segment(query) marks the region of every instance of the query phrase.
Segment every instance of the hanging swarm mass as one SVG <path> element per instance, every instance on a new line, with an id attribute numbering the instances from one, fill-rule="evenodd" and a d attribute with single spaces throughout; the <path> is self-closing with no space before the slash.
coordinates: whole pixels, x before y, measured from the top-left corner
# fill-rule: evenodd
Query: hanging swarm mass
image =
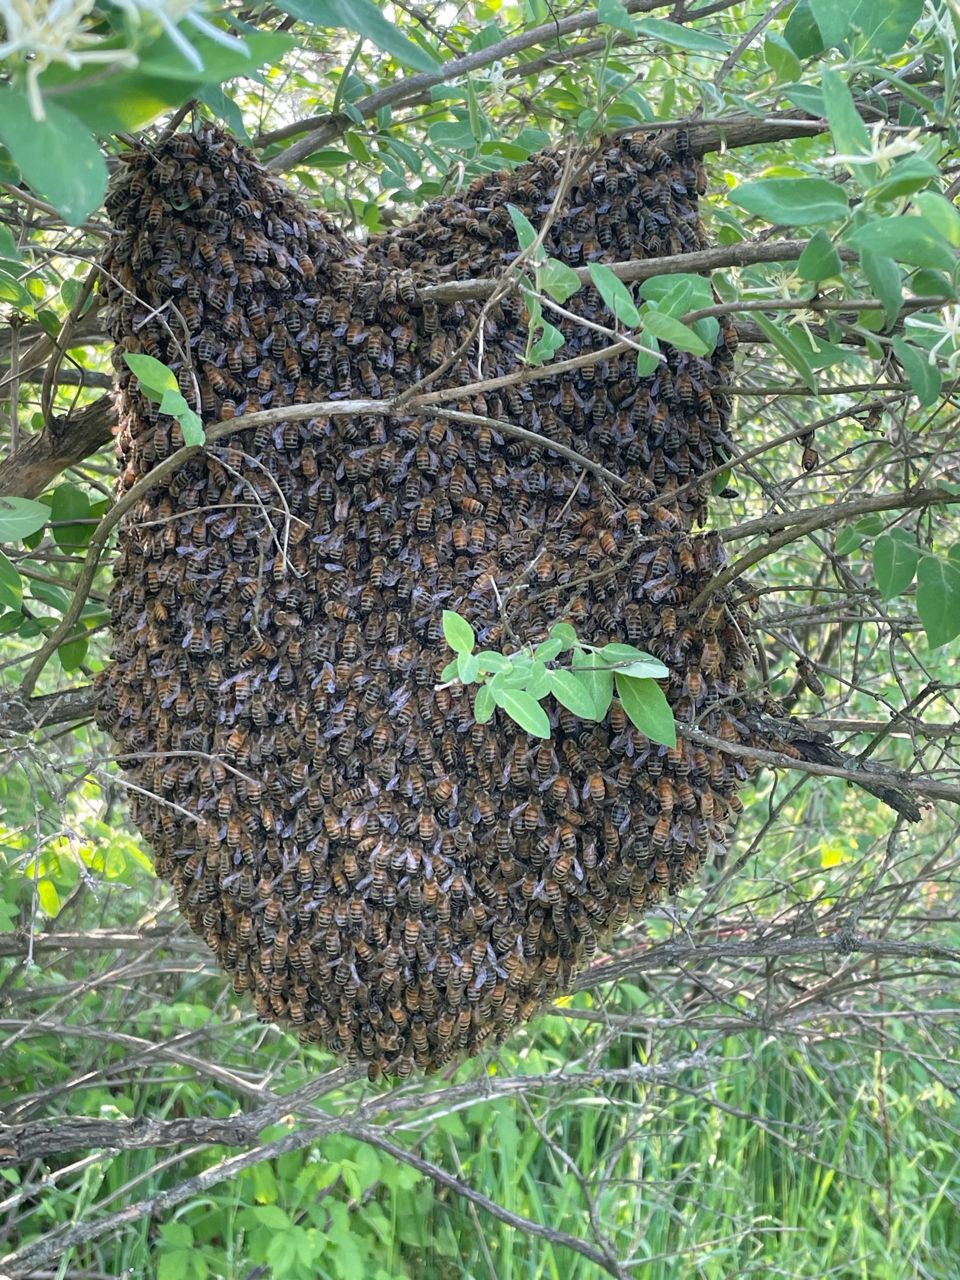
<path id="1" fill-rule="evenodd" d="M 484 647 L 512 649 L 568 619 L 588 642 L 630 641 L 670 666 L 668 695 L 677 717 L 727 739 L 741 739 L 748 623 L 722 592 L 694 614 L 688 606 L 725 561 L 718 537 L 693 532 L 706 507 L 698 476 L 728 456 L 726 379 L 736 335 L 726 327 L 710 359 L 672 352 L 653 378 L 639 379 L 630 353 L 558 376 L 454 399 L 448 407 L 520 426 L 576 450 L 625 479 L 618 490 L 574 462 L 497 429 L 441 417 L 330 416 L 247 431 L 216 441 L 151 490 L 123 521 L 112 603 L 114 658 L 102 677 L 100 722 L 113 735 L 130 781 L 133 815 L 188 920 L 264 1018 L 295 1025 L 302 1039 L 392 1075 L 433 1068 L 501 1036 L 567 987 L 600 938 L 691 879 L 711 848 L 728 841 L 746 769 L 736 760 L 685 745 L 664 749 L 640 736 L 616 702 L 604 724 L 585 723 L 549 702 L 553 739 L 533 740 L 500 713 L 485 726 L 472 719 L 473 690 L 436 686 L 449 656 L 440 627 L 444 607 L 466 615 Z M 178 425 L 142 394 L 122 356 L 144 352 L 168 364 L 208 425 L 249 410 L 340 398 L 388 398 L 452 360 L 436 386 L 461 386 L 485 378 L 517 372 L 527 344 L 526 319 L 514 294 L 482 313 L 482 302 L 440 305 L 418 299 L 421 285 L 498 275 L 519 251 L 505 205 L 513 202 L 539 227 L 557 189 L 561 158 L 551 151 L 424 209 L 414 224 L 360 247 L 297 201 L 227 134 L 209 126 L 124 156 L 107 201 L 116 228 L 102 277 L 119 391 L 121 489 L 129 487 L 181 444 Z M 609 145 L 577 176 L 547 237 L 546 250 L 572 266 L 704 248 L 696 201 L 703 173 L 689 154 L 668 155 L 644 138 Z M 564 318 L 562 359 L 607 347 L 611 339 Z M 568 310 L 604 326 L 611 318 L 591 286 L 569 300 Z"/>

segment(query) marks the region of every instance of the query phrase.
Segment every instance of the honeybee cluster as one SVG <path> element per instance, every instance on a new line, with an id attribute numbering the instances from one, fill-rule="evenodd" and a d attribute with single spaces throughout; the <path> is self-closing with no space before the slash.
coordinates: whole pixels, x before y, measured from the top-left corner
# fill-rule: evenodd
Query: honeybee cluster
<path id="1" fill-rule="evenodd" d="M 447 660 L 440 611 L 455 609 L 471 620 L 482 646 L 512 650 L 566 619 L 591 643 L 626 640 L 664 659 L 675 716 L 733 741 L 745 736 L 743 691 L 749 623 L 722 592 L 694 615 L 689 605 L 725 562 L 718 537 L 693 532 L 706 504 L 698 477 L 730 451 L 724 382 L 736 335 L 726 327 L 709 359 L 670 351 L 654 377 L 639 379 L 630 353 L 535 381 L 452 397 L 449 407 L 487 419 L 478 425 L 437 414 L 320 416 L 220 438 L 154 487 L 123 520 L 112 604 L 113 658 L 101 681 L 100 723 L 112 733 L 130 780 L 133 815 L 188 920 L 264 1018 L 295 1025 L 302 1039 L 392 1075 L 433 1068 L 501 1036 L 565 987 L 601 937 L 691 879 L 713 846 L 729 839 L 745 769 L 736 760 L 683 744 L 667 750 L 641 736 L 616 701 L 605 724 L 585 723 L 551 703 L 552 739 L 533 740 L 500 713 L 485 726 L 473 721 L 473 690 L 439 681 Z M 107 200 L 115 230 L 102 275 L 119 394 L 121 487 L 130 486 L 182 443 L 178 425 L 141 391 L 122 358 L 134 351 L 166 362 L 207 425 L 259 408 L 359 397 L 387 400 L 448 363 L 435 387 L 457 387 L 521 370 L 528 329 L 519 298 L 439 304 L 419 295 L 425 284 L 499 275 L 519 251 L 505 205 L 513 202 L 539 227 L 558 188 L 560 157 L 549 152 L 426 208 L 413 224 L 361 247 L 297 201 L 227 134 L 208 126 L 124 156 Z M 547 250 L 572 265 L 680 252 L 704 245 L 696 204 L 703 173 L 685 149 L 670 156 L 644 138 L 606 145 L 577 175 L 547 236 Z M 578 322 L 612 320 L 590 286 L 569 300 L 560 360 L 600 350 L 612 341 Z M 560 442 L 623 477 L 619 489 L 547 446 Z M 509 435 L 511 423 L 544 437 L 538 445 Z"/>

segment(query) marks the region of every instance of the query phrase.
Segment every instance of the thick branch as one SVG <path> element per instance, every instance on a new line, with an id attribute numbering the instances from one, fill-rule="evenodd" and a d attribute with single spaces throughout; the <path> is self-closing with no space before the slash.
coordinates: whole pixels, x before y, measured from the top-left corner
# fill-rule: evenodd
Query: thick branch
<path id="1" fill-rule="evenodd" d="M 30 438 L 0 464 L 0 494 L 32 498 L 41 494 L 58 475 L 68 468 L 76 465 L 111 441 L 116 418 L 112 395 L 107 395 L 82 409 L 52 421 L 48 427 Z"/>

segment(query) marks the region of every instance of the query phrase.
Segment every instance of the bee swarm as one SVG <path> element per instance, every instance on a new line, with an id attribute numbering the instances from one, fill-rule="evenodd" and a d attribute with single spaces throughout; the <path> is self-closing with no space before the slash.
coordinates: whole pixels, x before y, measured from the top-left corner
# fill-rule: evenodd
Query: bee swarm
<path id="1" fill-rule="evenodd" d="M 629 640 L 670 667 L 668 695 L 677 718 L 733 741 L 744 739 L 744 670 L 750 659 L 749 623 L 722 591 L 694 615 L 688 606 L 725 562 L 718 536 L 693 532 L 706 513 L 702 473 L 729 456 L 727 378 L 736 334 L 725 322 L 714 354 L 702 359 L 671 350 L 653 377 L 638 379 L 631 351 L 567 373 L 452 400 L 449 407 L 523 427 L 601 463 L 628 482 L 618 491 L 578 464 L 491 426 L 438 417 L 333 416 L 240 432 L 211 444 L 151 490 L 123 520 L 112 601 L 113 657 L 101 680 L 99 721 L 113 736 L 131 784 L 132 813 L 186 917 L 263 1019 L 295 1025 L 301 1039 L 393 1076 L 436 1067 L 501 1037 L 566 988 L 601 938 L 688 881 L 733 828 L 746 766 L 717 752 L 651 744 L 615 703 L 604 724 L 584 723 L 550 701 L 551 741 L 532 739 L 501 713 L 484 726 L 472 719 L 473 689 L 437 687 L 448 656 L 439 620 L 445 607 L 468 617 L 482 646 L 511 650 L 567 619 L 588 643 Z M 144 352 L 169 365 L 207 425 L 255 409 L 341 398 L 389 398 L 451 360 L 437 387 L 475 383 L 481 303 L 420 302 L 423 285 L 499 275 L 519 251 L 505 205 L 515 203 L 539 228 L 555 194 L 561 166 L 551 151 L 425 208 L 413 224 L 360 246 L 296 200 L 226 133 L 209 126 L 124 155 L 106 203 L 115 226 L 103 276 L 118 388 L 121 491 L 182 445 L 179 425 L 141 392 L 122 355 Z M 572 266 L 704 248 L 696 203 L 703 172 L 689 153 L 666 154 L 645 138 L 625 138 L 580 172 L 546 237 L 545 250 Z M 483 377 L 517 373 L 527 344 L 527 321 L 515 292 L 482 315 Z M 609 346 L 610 338 L 563 317 L 561 360 Z M 612 318 L 592 286 L 565 304 L 577 316 L 607 326 Z"/>

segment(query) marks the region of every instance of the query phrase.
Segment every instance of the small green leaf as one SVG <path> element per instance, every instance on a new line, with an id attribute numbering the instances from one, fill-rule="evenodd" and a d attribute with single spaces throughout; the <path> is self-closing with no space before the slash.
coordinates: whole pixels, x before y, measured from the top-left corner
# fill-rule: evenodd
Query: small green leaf
<path id="1" fill-rule="evenodd" d="M 620 0 L 599 0 L 598 11 L 598 20 L 600 25 L 608 26 L 632 35 L 635 31 L 634 21 L 627 12 Z"/>
<path id="2" fill-rule="evenodd" d="M 960 249 L 960 213 L 954 204 L 940 193 L 932 191 L 918 193 L 913 202 L 930 226 L 934 227 L 953 248 Z"/>
<path id="3" fill-rule="evenodd" d="M 502 688 L 493 690 L 493 696 L 498 706 L 526 732 L 537 737 L 548 739 L 552 733 L 548 716 L 537 700 L 523 689 Z"/>
<path id="4" fill-rule="evenodd" d="M 917 572 L 917 609 L 931 648 L 938 648 L 960 635 L 960 565 L 952 561 L 931 555 L 925 555 L 920 562 Z"/>
<path id="5" fill-rule="evenodd" d="M 870 251 L 904 263 L 952 272 L 957 262 L 956 255 L 935 225 L 921 215 L 872 220 L 848 236 L 848 242 L 857 249 Z"/>
<path id="6" fill-rule="evenodd" d="M 564 645 L 562 640 L 556 637 L 552 637 L 537 646 L 534 651 L 534 655 L 535 659 L 545 662 L 555 659 L 560 653 L 564 651 Z"/>
<path id="7" fill-rule="evenodd" d="M 48 917 L 55 917 L 61 909 L 61 901 L 56 887 L 51 880 L 44 878 L 36 881 L 36 891 L 41 908 Z"/>
<path id="8" fill-rule="evenodd" d="M 864 248 L 860 253 L 861 267 L 872 289 L 883 305 L 888 328 L 892 327 L 897 320 L 902 302 L 902 279 L 900 270 L 891 257 L 879 254 Z"/>
<path id="9" fill-rule="evenodd" d="M 848 216 L 848 196 L 842 187 L 825 179 L 800 177 L 796 178 L 773 178 L 742 184 L 729 193 L 728 198 L 732 203 L 775 224 L 787 226 L 837 222 Z"/>
<path id="10" fill-rule="evenodd" d="M 694 28 L 682 26 L 669 20 L 643 16 L 635 21 L 634 28 L 637 34 L 648 35 L 664 44 L 691 52 L 727 53 L 730 49 L 730 45 L 720 38 Z"/>
<path id="11" fill-rule="evenodd" d="M 470 653 L 459 651 L 457 659 L 457 673 L 461 682 L 466 685 L 471 684 L 476 681 L 479 673 L 479 662 L 476 656 Z"/>
<path id="12" fill-rule="evenodd" d="M 506 207 L 514 227 L 521 250 L 526 251 L 533 245 L 537 237 L 537 232 L 524 213 L 513 204 L 508 203 Z M 542 245 L 538 255 L 543 256 Z"/>
<path id="13" fill-rule="evenodd" d="M 844 38 L 850 26 L 850 5 L 848 0 L 808 0 L 811 13 L 827 48 L 838 46 Z"/>
<path id="14" fill-rule="evenodd" d="M 777 81 L 792 81 L 800 78 L 802 71 L 801 62 L 782 36 L 775 33 L 771 33 L 766 36 L 764 43 L 764 56 Z"/>
<path id="15" fill-rule="evenodd" d="M 901 595 L 912 583 L 922 552 L 915 542 L 903 531 L 895 531 L 905 536 L 882 534 L 876 538 L 873 550 L 873 564 L 876 581 L 882 597 L 888 600 Z"/>
<path id="16" fill-rule="evenodd" d="M 930 363 L 927 353 L 910 344 L 899 336 L 893 339 L 893 348 L 908 377 L 912 388 L 922 406 L 929 407 L 935 403 L 939 397 L 942 381 L 941 375 L 935 364 Z"/>
<path id="17" fill-rule="evenodd" d="M 448 610 L 444 610 L 442 616 L 442 625 L 445 638 L 451 649 L 458 653 L 472 653 L 476 643 L 476 639 L 474 629 L 468 621 L 455 612 Z"/>
<path id="18" fill-rule="evenodd" d="M 477 657 L 480 671 L 486 673 L 496 673 L 504 671 L 510 667 L 510 660 L 504 655 L 496 651 L 483 650 L 477 653 Z"/>
<path id="19" fill-rule="evenodd" d="M 84 635 L 76 639 L 60 645 L 57 650 L 57 654 L 62 670 L 67 673 L 74 671 L 80 666 L 86 655 L 88 647 L 88 639 Z"/>
<path id="20" fill-rule="evenodd" d="M 526 690 L 532 697 L 538 701 L 547 696 L 550 690 L 548 677 L 549 673 L 545 664 L 542 660 L 534 659 L 526 685 Z"/>
<path id="21" fill-rule="evenodd" d="M 593 282 L 607 306 L 618 320 L 633 328 L 640 323 L 640 314 L 628 289 L 607 266 L 599 263 L 590 263 L 588 269 Z"/>
<path id="22" fill-rule="evenodd" d="M 797 264 L 797 272 L 803 281 L 818 282 L 842 274 L 842 263 L 838 252 L 826 232 L 820 228 L 808 242 Z"/>
<path id="23" fill-rule="evenodd" d="M 205 433 L 202 420 L 198 414 L 191 409 L 187 408 L 178 417 L 185 446 L 198 446 L 203 444 L 205 440 Z"/>
<path id="24" fill-rule="evenodd" d="M 663 692 L 654 680 L 638 679 L 618 672 L 615 677 L 617 693 L 625 712 L 633 724 L 651 741 L 670 747 L 676 746 L 676 728 L 672 710 Z"/>
<path id="25" fill-rule="evenodd" d="M 16 567 L 4 554 L 0 551 L 0 605 L 10 609 L 19 610 L 22 603 L 22 581 Z"/>
<path id="26" fill-rule="evenodd" d="M 572 671 L 578 681 L 587 689 L 593 703 L 593 720 L 602 721 L 606 715 L 612 701 L 613 687 L 612 672 L 592 655 L 588 655 L 578 648 L 573 652 Z"/>
<path id="27" fill-rule="evenodd" d="M 124 353 L 124 360 L 136 377 L 144 394 L 159 403 L 167 391 L 179 392 L 178 381 L 173 372 L 158 360 L 148 355 L 128 353 Z"/>
<path id="28" fill-rule="evenodd" d="M 644 331 L 652 334 L 658 339 L 680 350 L 696 355 L 705 355 L 708 351 L 707 345 L 691 328 L 672 317 L 657 310 L 645 309 L 643 316 Z"/>
<path id="29" fill-rule="evenodd" d="M 810 0 L 799 0 L 792 10 L 783 30 L 784 37 L 799 59 L 804 60 L 811 58 L 824 50 L 824 41 L 817 23 L 813 16 L 810 5 Z"/>
<path id="30" fill-rule="evenodd" d="M 844 78 L 834 68 L 826 67 L 821 70 L 821 85 L 826 113 L 837 154 L 849 157 L 869 154 L 873 149 L 866 126 L 857 110 L 852 96 Z M 870 164 L 870 172 L 875 171 L 875 166 Z"/>
<path id="31" fill-rule="evenodd" d="M 575 630 L 571 624 L 563 622 L 553 624 L 549 633 L 550 637 L 560 640 L 562 645 L 562 651 L 570 650 L 576 646 L 577 642 L 577 635 Z"/>
<path id="32" fill-rule="evenodd" d="M 555 258 L 548 258 L 540 269 L 539 278 L 541 289 L 561 305 L 582 288 L 584 284 L 573 269 Z"/>
<path id="33" fill-rule="evenodd" d="M 565 340 L 561 331 L 551 324 L 543 322 L 540 335 L 531 347 L 528 358 L 530 363 L 535 365 L 540 364 L 549 359 L 563 346 Z"/>
<path id="34" fill-rule="evenodd" d="M 639 377 L 649 377 L 659 366 L 661 362 L 658 341 L 643 328 L 638 337 L 639 344 L 648 350 L 637 352 L 636 370 Z"/>
<path id="35" fill-rule="evenodd" d="M 581 719 L 590 721 L 595 720 L 595 702 L 592 692 L 577 675 L 566 669 L 558 669 L 548 672 L 548 676 L 550 691 L 559 703 L 572 713 Z"/>
<path id="36" fill-rule="evenodd" d="M 445 683 L 458 678 L 458 658 L 456 658 L 445 665 L 441 673 L 441 682 Z"/>
<path id="37" fill-rule="evenodd" d="M 937 177 L 939 172 L 935 165 L 921 155 L 903 157 L 878 181 L 874 181 L 868 192 L 869 198 L 874 201 L 893 201 L 919 191 L 930 184 L 931 180 Z M 926 213 L 921 205 L 921 212 Z"/>
<path id="38" fill-rule="evenodd" d="M 493 694 L 488 685 L 480 685 L 477 690 L 474 701 L 474 719 L 479 724 L 487 723 L 493 716 L 496 704 Z"/>
<path id="39" fill-rule="evenodd" d="M 345 29 L 369 39 L 373 45 L 389 54 L 400 64 L 424 72 L 436 72 L 440 63 L 437 57 L 406 37 L 398 26 L 387 18 L 372 0 L 281 0 L 279 7 L 292 16 L 299 18 L 310 25 Z"/>
<path id="40" fill-rule="evenodd" d="M 55 542 L 60 549 L 67 552 L 75 551 L 79 547 L 86 546 L 93 532 L 94 524 L 74 523 L 89 516 L 89 499 L 83 491 L 71 483 L 64 483 L 57 486 L 52 496 L 50 510 L 50 520 L 54 526 L 51 531 Z"/>
<path id="41" fill-rule="evenodd" d="M 754 318 L 758 326 L 772 344 L 799 375 L 815 395 L 817 391 L 816 378 L 812 368 L 803 352 L 785 331 L 762 314 L 757 313 Z"/>
<path id="42" fill-rule="evenodd" d="M 108 175 L 105 161 L 99 146 L 87 127 L 70 112 L 47 98 L 44 104 L 45 120 L 38 121 L 34 119 L 25 93 L 8 84 L 0 87 L 0 137 L 26 181 L 35 193 L 55 206 L 70 225 L 79 225 L 96 209 L 103 199 Z"/>
<path id="43" fill-rule="evenodd" d="M 686 311 L 705 308 L 713 304 L 714 299 L 710 279 L 689 273 L 674 273 L 654 277 L 641 283 L 638 289 L 639 296 L 645 300 L 654 303 L 657 309 L 681 317 Z"/>
<path id="44" fill-rule="evenodd" d="M 42 529 L 50 517 L 50 508 L 45 504 L 30 499 L 2 496 L 0 500 L 0 544 L 18 541 Z"/>
<path id="45" fill-rule="evenodd" d="M 616 643 L 610 643 L 595 651 L 594 656 L 608 666 L 617 668 L 624 674 L 641 678 L 665 679 L 669 677 L 670 671 L 661 661 L 631 645 Z"/>

